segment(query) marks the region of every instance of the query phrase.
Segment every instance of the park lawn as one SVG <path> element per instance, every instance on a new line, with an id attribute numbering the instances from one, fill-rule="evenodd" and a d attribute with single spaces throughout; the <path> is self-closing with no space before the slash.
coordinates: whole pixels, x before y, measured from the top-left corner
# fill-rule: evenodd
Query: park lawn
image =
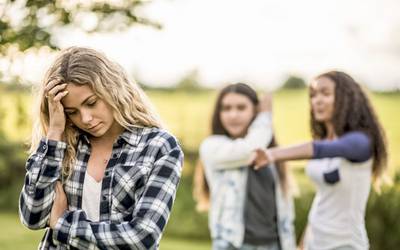
<path id="1" fill-rule="evenodd" d="M 5 250 L 29 250 L 36 249 L 44 233 L 44 230 L 35 231 L 25 228 L 20 222 L 17 214 L 9 212 L 0 212 L 0 249 Z M 210 242 L 206 241 L 193 240 L 189 239 L 167 238 L 163 238 L 160 243 L 160 250 L 206 250 L 210 249 Z"/>
<path id="2" fill-rule="evenodd" d="M 154 105 L 168 129 L 179 139 L 185 150 L 196 152 L 200 143 L 210 132 L 210 121 L 217 91 L 200 91 L 196 92 L 182 91 L 147 91 L 149 98 Z M 274 93 L 273 112 L 275 133 L 279 143 L 283 145 L 300 142 L 310 139 L 309 118 L 309 107 L 307 90 L 282 90 Z M 32 113 L 32 94 L 11 92 L 9 93 L 0 93 L 0 122 L 1 128 L 8 138 L 14 141 L 25 141 L 29 138 Z M 382 123 L 388 138 L 389 150 L 389 168 L 393 171 L 400 168 L 400 93 L 391 93 L 387 94 L 377 93 L 369 93 L 372 102 Z M 19 106 L 25 106 L 22 110 Z"/>

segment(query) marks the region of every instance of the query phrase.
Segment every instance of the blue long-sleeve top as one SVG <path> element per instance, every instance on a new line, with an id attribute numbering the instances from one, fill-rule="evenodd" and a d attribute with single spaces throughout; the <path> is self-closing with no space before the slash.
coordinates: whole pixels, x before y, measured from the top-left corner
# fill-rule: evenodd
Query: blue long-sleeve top
<path id="1" fill-rule="evenodd" d="M 313 159 L 329 158 L 336 157 L 342 157 L 352 162 L 363 162 L 369 159 L 372 155 L 371 145 L 371 141 L 367 134 L 363 132 L 357 131 L 349 132 L 345 134 L 337 139 L 333 140 L 322 140 L 313 142 Z"/>

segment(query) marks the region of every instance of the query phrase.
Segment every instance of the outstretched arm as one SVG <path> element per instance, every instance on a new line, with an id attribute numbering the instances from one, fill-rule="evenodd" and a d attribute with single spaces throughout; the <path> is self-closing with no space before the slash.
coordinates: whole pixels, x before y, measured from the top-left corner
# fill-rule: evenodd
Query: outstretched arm
<path id="1" fill-rule="evenodd" d="M 254 161 L 255 168 L 259 168 L 269 163 L 277 161 L 282 161 L 304 159 L 316 159 L 338 157 L 342 157 L 353 162 L 362 162 L 368 160 L 372 155 L 370 138 L 365 133 L 361 132 L 350 132 L 334 140 L 313 141 L 292 146 L 271 148 L 266 150 L 262 149 L 257 149 L 255 152 L 256 155 Z"/>

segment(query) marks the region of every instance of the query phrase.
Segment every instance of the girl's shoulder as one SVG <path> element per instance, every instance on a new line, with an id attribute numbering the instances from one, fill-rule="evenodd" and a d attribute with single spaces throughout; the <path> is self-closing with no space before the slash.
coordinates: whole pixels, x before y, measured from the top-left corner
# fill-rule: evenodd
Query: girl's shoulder
<path id="1" fill-rule="evenodd" d="M 355 147 L 357 147 L 365 145 L 369 145 L 371 144 L 371 140 L 369 136 L 366 132 L 362 131 L 350 131 L 345 133 L 337 139 L 339 140 L 338 141 L 345 144 L 352 145 Z"/>
<path id="2" fill-rule="evenodd" d="M 168 131 L 164 129 L 155 127 L 145 127 L 141 128 L 138 128 L 138 133 L 140 134 L 139 139 L 139 143 L 155 146 L 163 148 L 172 149 L 178 147 L 180 147 L 180 143 L 178 139 Z"/>
<path id="3" fill-rule="evenodd" d="M 350 138 L 360 140 L 367 140 L 369 139 L 369 135 L 364 131 L 359 130 L 355 130 L 353 131 L 349 131 L 343 134 L 341 137 L 346 138 Z"/>

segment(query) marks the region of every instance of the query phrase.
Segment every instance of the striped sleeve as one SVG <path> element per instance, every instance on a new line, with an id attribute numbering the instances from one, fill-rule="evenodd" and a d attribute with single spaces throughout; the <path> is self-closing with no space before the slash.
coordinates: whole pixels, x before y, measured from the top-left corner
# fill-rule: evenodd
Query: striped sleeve
<path id="1" fill-rule="evenodd" d="M 65 142 L 42 139 L 36 152 L 29 157 L 26 163 L 26 174 L 24 183 L 19 200 L 19 214 L 21 222 L 30 229 L 37 229 L 44 228 L 47 223 L 54 198 L 54 184 L 59 179 L 66 146 Z"/>

